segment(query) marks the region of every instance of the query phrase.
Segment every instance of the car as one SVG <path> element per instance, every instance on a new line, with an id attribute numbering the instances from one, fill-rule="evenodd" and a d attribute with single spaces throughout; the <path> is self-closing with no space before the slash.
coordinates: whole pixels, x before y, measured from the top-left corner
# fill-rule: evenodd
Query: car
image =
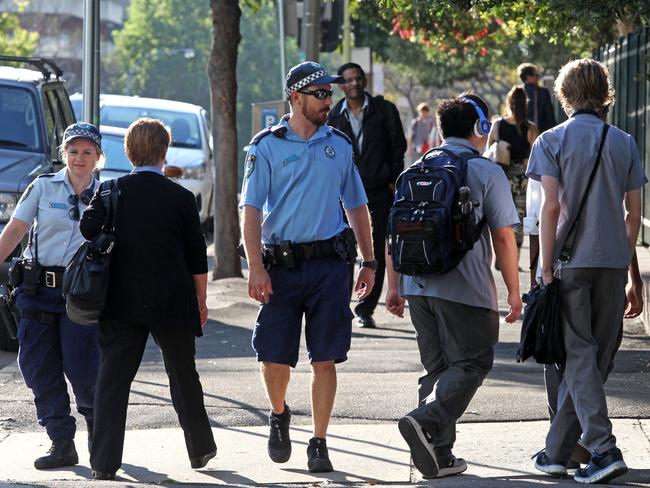
<path id="1" fill-rule="evenodd" d="M 66 127 L 76 121 L 62 75 L 62 71 L 53 60 L 41 58 L 27 58 L 1 55 L 0 60 L 0 233 L 8 222 L 22 193 L 38 175 L 59 170 L 62 166 L 58 151 Z M 0 350 L 17 350 L 17 342 L 9 336 L 5 328 L 0 325 Z M 21 244 L 10 255 L 5 262 L 0 262 L 0 285 L 7 282 L 10 259 L 21 254 Z M 36 69 L 20 68 L 6 64 L 26 63 Z"/>
<path id="2" fill-rule="evenodd" d="M 208 229 L 212 223 L 213 179 L 213 154 L 211 133 L 206 110 L 197 105 L 169 100 L 109 94 L 101 94 L 99 99 L 100 115 L 100 132 L 104 126 L 125 129 L 134 121 L 141 117 L 149 117 L 159 119 L 170 128 L 172 135 L 172 142 L 167 155 L 168 175 L 174 174 L 175 180 L 194 194 L 201 221 Z M 70 99 L 78 115 L 81 110 L 82 94 L 73 94 Z M 111 131 L 115 134 L 114 129 L 107 129 L 106 134 L 114 141 L 114 136 L 108 135 Z M 107 158 L 109 168 L 113 163 Z M 174 172 L 172 167 L 183 170 Z"/>

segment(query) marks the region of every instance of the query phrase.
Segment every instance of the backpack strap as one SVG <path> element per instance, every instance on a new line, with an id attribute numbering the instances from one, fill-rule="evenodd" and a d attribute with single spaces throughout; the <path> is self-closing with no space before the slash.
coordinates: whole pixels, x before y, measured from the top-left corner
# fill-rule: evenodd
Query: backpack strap
<path id="1" fill-rule="evenodd" d="M 107 188 L 100 193 L 103 205 L 107 211 L 102 229 L 105 232 L 114 233 L 116 224 L 120 188 L 119 187 L 119 179 L 114 179 L 106 181 Z"/>

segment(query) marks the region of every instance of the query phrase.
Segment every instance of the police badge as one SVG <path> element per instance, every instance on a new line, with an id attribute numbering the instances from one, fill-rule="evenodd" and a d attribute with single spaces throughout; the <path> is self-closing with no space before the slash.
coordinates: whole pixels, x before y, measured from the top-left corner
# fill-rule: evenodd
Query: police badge
<path id="1" fill-rule="evenodd" d="M 324 149 L 325 153 L 327 157 L 332 159 L 334 158 L 336 154 L 334 148 L 330 145 L 326 145 Z"/>

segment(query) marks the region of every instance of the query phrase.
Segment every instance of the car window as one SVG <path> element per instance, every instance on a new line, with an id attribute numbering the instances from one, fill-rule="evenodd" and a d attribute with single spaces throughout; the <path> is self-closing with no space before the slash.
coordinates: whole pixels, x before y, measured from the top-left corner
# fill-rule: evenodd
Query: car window
<path id="1" fill-rule="evenodd" d="M 58 102 L 61 108 L 61 111 L 64 124 L 66 127 L 76 122 L 76 117 L 69 102 L 69 98 L 63 86 L 58 86 L 55 91 Z"/>
<path id="2" fill-rule="evenodd" d="M 12 86 L 0 86 L 0 147 L 16 149 L 23 151 L 37 152 L 40 148 L 39 125 L 37 121 L 37 110 L 35 97 L 31 91 Z"/>
<path id="3" fill-rule="evenodd" d="M 124 140 L 122 136 L 102 134 L 102 147 L 105 157 L 104 169 L 130 172 L 133 168 L 124 151 Z"/>
<path id="4" fill-rule="evenodd" d="M 135 107 L 126 107 L 110 106 L 104 105 L 100 111 L 100 124 L 115 127 L 128 128 L 130 124 L 139 118 L 143 117 L 147 117 L 159 119 L 171 130 L 172 136 L 172 146 L 187 148 L 195 148 L 200 149 L 202 146 L 199 128 L 199 122 L 198 118 L 195 114 L 164 110 Z"/>
<path id="5" fill-rule="evenodd" d="M 54 90 L 48 87 L 44 87 L 44 105 L 49 106 L 50 116 L 53 122 L 53 127 L 48 127 L 48 134 L 50 138 L 50 142 L 53 159 L 58 159 L 57 148 L 62 144 L 64 131 L 67 126 L 63 117 L 63 107 Z"/>

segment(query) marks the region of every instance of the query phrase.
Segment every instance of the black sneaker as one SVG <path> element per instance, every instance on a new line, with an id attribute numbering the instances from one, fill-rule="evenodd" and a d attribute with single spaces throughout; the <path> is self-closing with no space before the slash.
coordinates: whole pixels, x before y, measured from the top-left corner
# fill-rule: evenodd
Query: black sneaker
<path id="1" fill-rule="evenodd" d="M 439 469 L 436 478 L 441 478 L 449 476 L 456 475 L 460 474 L 467 470 L 467 464 L 464 459 L 460 458 L 456 458 L 453 454 L 443 459 L 442 457 L 438 457 Z"/>
<path id="2" fill-rule="evenodd" d="M 398 427 L 402 436 L 407 443 L 410 449 L 412 459 L 415 466 L 425 478 L 435 478 L 439 471 L 438 461 L 431 440 L 428 435 L 417 421 L 417 420 L 408 415 L 401 418 L 398 422 Z"/>
<path id="3" fill-rule="evenodd" d="M 277 463 L 285 463 L 290 459 L 291 453 L 291 442 L 289 434 L 289 429 L 291 414 L 289 407 L 285 403 L 285 411 L 279 416 L 272 412 L 269 416 L 269 420 L 270 430 L 268 442 L 268 453 L 271 460 Z"/>
<path id="4" fill-rule="evenodd" d="M 74 465 L 78 464 L 78 456 L 75 447 L 74 441 L 71 439 L 69 440 L 59 440 L 53 441 L 47 455 L 37 458 L 34 462 L 34 467 L 39 470 L 46 469 L 51 469 Z"/>
<path id="5" fill-rule="evenodd" d="M 549 475 L 556 477 L 566 477 L 568 473 L 567 468 L 564 464 L 557 462 L 549 458 L 545 452 L 545 449 L 532 456 L 535 460 L 534 465 L 536 469 Z"/>
<path id="6" fill-rule="evenodd" d="M 308 465 L 309 472 L 314 473 L 333 472 L 333 467 L 328 454 L 328 450 L 326 444 L 326 439 L 314 437 L 310 439 L 307 449 Z"/>
<path id="7" fill-rule="evenodd" d="M 586 467 L 575 471 L 574 480 L 580 483 L 592 484 L 593 483 L 605 483 L 613 479 L 626 473 L 628 469 L 623 459 L 621 451 L 618 448 L 614 447 L 601 454 L 594 454 Z"/>

